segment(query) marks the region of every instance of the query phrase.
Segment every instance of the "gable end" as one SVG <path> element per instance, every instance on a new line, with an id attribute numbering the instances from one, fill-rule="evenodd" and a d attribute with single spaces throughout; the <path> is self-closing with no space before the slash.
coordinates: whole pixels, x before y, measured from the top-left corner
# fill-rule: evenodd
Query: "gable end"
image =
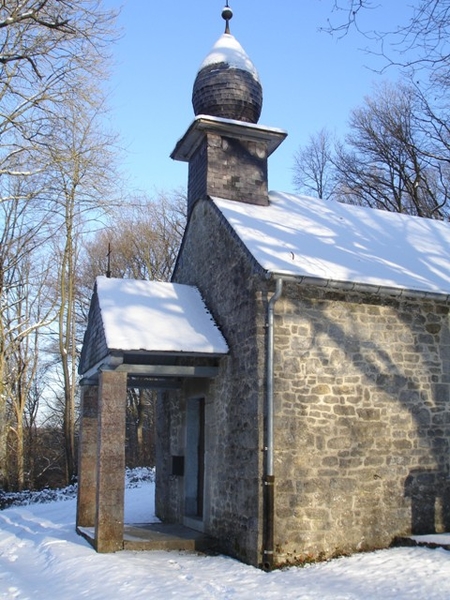
<path id="1" fill-rule="evenodd" d="M 81 374 L 85 373 L 93 366 L 101 361 L 108 354 L 108 350 L 101 315 L 97 290 L 97 286 L 95 286 L 93 295 L 89 311 L 87 328 L 84 337 L 78 372 Z"/>

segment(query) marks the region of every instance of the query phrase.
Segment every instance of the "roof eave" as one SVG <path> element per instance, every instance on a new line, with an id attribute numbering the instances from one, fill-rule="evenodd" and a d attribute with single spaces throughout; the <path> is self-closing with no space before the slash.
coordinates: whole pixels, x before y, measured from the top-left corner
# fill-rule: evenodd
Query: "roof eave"
<path id="1" fill-rule="evenodd" d="M 138 378 L 151 378 L 161 380 L 195 378 L 213 378 L 217 376 L 219 369 L 218 360 L 228 353 L 222 352 L 201 353 L 189 352 L 146 352 L 142 351 L 134 352 L 121 352 L 113 351 L 81 375 L 80 385 L 96 385 L 98 381 L 98 375 L 103 370 L 110 370 L 127 373 L 129 377 Z M 210 360 L 205 364 L 192 364 L 192 360 L 183 365 L 183 359 L 199 359 L 203 362 L 205 358 Z"/>
<path id="2" fill-rule="evenodd" d="M 272 154 L 284 140 L 288 135 L 286 131 L 277 128 L 273 128 L 245 122 L 206 115 L 198 115 L 191 124 L 183 137 L 179 140 L 170 156 L 175 160 L 188 162 L 198 147 L 205 134 L 206 131 L 227 135 L 239 139 L 243 138 L 257 141 L 265 141 L 267 145 L 268 157 Z"/>
<path id="3" fill-rule="evenodd" d="M 358 282 L 354 282 L 328 279 L 318 277 L 298 275 L 280 272 L 271 271 L 267 271 L 267 279 L 282 279 L 287 282 L 290 281 L 302 285 L 308 285 L 346 292 L 350 291 L 366 293 L 384 297 L 390 296 L 420 299 L 425 299 L 442 301 L 446 302 L 450 302 L 450 294 L 446 292 L 440 292 L 410 289 Z"/>

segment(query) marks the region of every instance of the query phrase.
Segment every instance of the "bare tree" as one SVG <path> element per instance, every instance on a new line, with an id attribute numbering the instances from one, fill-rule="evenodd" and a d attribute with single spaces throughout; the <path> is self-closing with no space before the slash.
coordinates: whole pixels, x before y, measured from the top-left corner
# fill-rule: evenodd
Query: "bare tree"
<path id="1" fill-rule="evenodd" d="M 432 159 L 425 152 L 427 143 L 416 117 L 416 98 L 412 89 L 402 85 L 392 86 L 384 85 L 371 97 L 366 99 L 364 106 L 352 112 L 350 119 L 350 131 L 346 138 L 346 144 L 339 145 L 335 162 L 339 184 L 339 192 L 342 200 L 387 210 L 440 219 L 447 217 L 448 185 L 450 172 L 446 164 Z"/>
<path id="2" fill-rule="evenodd" d="M 114 13 L 103 9 L 101 0 L 9 0 L 0 4 L 0 142 L 0 206 L 5 207 L 0 222 L 0 303 L 0 386 L 8 385 L 8 395 L 0 388 L 0 486 L 5 485 L 8 405 L 6 401 L 13 393 L 15 411 L 11 413 L 16 434 L 15 447 L 20 451 L 20 423 L 26 401 L 22 379 L 14 379 L 5 359 L 7 351 L 17 364 L 27 364 L 27 374 L 33 370 L 24 353 L 25 347 L 31 350 L 32 334 L 37 330 L 30 328 L 31 315 L 24 312 L 32 309 L 32 304 L 24 300 L 39 298 L 45 302 L 36 281 L 26 280 L 34 288 L 25 290 L 18 282 L 16 275 L 25 273 L 35 243 L 44 244 L 45 240 L 65 240 L 63 254 L 49 253 L 53 260 L 53 272 L 60 272 L 60 289 L 64 291 L 59 297 L 59 322 L 63 337 L 60 347 L 62 362 L 69 361 L 67 383 L 73 385 L 74 367 L 71 362 L 75 346 L 72 333 L 72 308 L 68 308 L 74 297 L 67 276 L 75 273 L 75 260 L 82 209 L 78 206 L 84 185 L 84 208 L 86 208 L 86 191 L 93 181 L 94 196 L 104 180 L 104 165 L 111 162 L 103 143 L 90 144 L 103 100 L 99 85 L 95 87 L 92 82 L 99 82 L 107 76 L 106 61 L 114 34 Z M 68 430 L 73 431 L 72 409 L 68 409 Z M 69 461 L 68 472 L 73 473 L 73 460 Z M 68 454 L 73 458 L 74 451 L 72 443 Z M 14 314 L 12 307 L 21 310 Z M 17 320 L 11 328 L 11 319 Z"/>
<path id="3" fill-rule="evenodd" d="M 171 194 L 161 193 L 154 199 L 146 197 L 135 198 L 129 202 L 121 205 L 118 210 L 113 211 L 107 224 L 86 246 L 86 255 L 83 279 L 89 283 L 91 289 L 96 276 L 108 272 L 108 246 L 111 250 L 110 263 L 112 277 L 119 277 L 165 281 L 170 279 L 184 230 L 186 218 L 185 209 L 186 202 L 184 196 L 180 191 Z"/>
<path id="4" fill-rule="evenodd" d="M 127 445 L 126 449 L 127 453 L 126 459 L 128 467 L 147 466 L 155 466 L 155 419 L 156 391 L 151 389 L 138 389 L 132 388 L 128 390 L 127 399 L 127 418 L 126 423 Z"/>
<path id="5" fill-rule="evenodd" d="M 302 193 L 311 194 L 320 198 L 329 199 L 333 194 L 335 185 L 334 176 L 334 166 L 332 161 L 333 145 L 332 136 L 328 130 L 322 129 L 316 134 L 310 136 L 308 142 L 305 146 L 298 149 L 294 156 L 294 170 L 293 182 L 296 189 Z"/>
<path id="6" fill-rule="evenodd" d="M 312 192 L 321 197 L 392 211 L 439 219 L 447 219 L 449 215 L 448 203 L 450 188 L 450 163 L 448 151 L 450 140 L 445 122 L 439 128 L 437 119 L 430 116 L 429 108 L 415 86 L 403 84 L 392 85 L 384 84 L 376 89 L 373 95 L 366 98 L 364 105 L 352 111 L 349 121 L 349 131 L 344 142 L 337 142 L 332 149 L 326 134 L 322 131 L 311 137 L 308 145 L 298 151 L 295 157 L 295 181 L 299 190 Z"/>
<path id="7" fill-rule="evenodd" d="M 53 282 L 57 309 L 58 336 L 57 353 L 59 366 L 61 370 L 64 399 L 64 418 L 63 422 L 66 458 L 66 470 L 67 482 L 76 474 L 76 452 L 75 443 L 78 345 L 77 317 L 79 257 L 83 237 L 106 209 L 106 199 L 112 201 L 115 194 L 115 165 L 114 150 L 115 138 L 102 130 L 100 118 L 102 113 L 101 95 L 95 87 L 87 81 L 82 82 L 83 93 L 69 96 L 64 106 L 54 118 L 52 131 L 43 148 L 44 160 L 48 162 L 47 181 L 49 192 L 49 207 L 52 213 L 53 233 L 53 255 L 55 263 L 54 271 L 59 277 Z"/>
<path id="8" fill-rule="evenodd" d="M 146 197 L 136 198 L 112 211 L 108 224 L 86 245 L 82 279 L 84 284 L 84 292 L 80 299 L 80 320 L 86 319 L 88 303 L 96 275 L 105 275 L 109 269 L 112 276 L 119 277 L 165 281 L 170 279 L 183 234 L 186 218 L 185 210 L 186 200 L 182 193 L 175 192 L 171 194 L 160 193 L 154 200 Z M 127 461 L 130 466 L 152 465 L 154 460 L 154 416 L 155 394 L 152 390 L 130 388 L 128 392 L 127 413 Z M 111 251 L 108 262 L 108 247 Z"/>
<path id="9" fill-rule="evenodd" d="M 331 0 L 331 14 L 328 25 L 322 29 L 332 34 L 345 35 L 352 29 L 356 29 L 366 37 L 375 52 L 384 56 L 388 65 L 395 65 L 415 71 L 424 70 L 433 78 L 440 80 L 440 85 L 448 86 L 450 61 L 449 45 L 450 35 L 450 0 L 413 0 L 405 6 L 403 13 L 404 20 L 383 31 L 372 30 L 367 17 L 372 11 L 383 11 L 383 6 L 376 0 Z"/>
<path id="10" fill-rule="evenodd" d="M 332 34 L 345 35 L 353 28 L 359 29 L 359 18 L 362 13 L 367 10 L 371 10 L 379 8 L 379 3 L 375 0 L 332 0 L 331 5 L 331 15 L 328 19 L 328 24 L 320 29 Z"/>
<path id="11" fill-rule="evenodd" d="M 21 264 L 21 278 L 17 291 L 17 303 L 13 305 L 15 316 L 10 324 L 10 341 L 8 355 L 8 373 L 7 377 L 9 406 L 11 415 L 10 432 L 10 442 L 8 450 L 9 480 L 13 482 L 15 488 L 20 490 L 24 488 L 26 481 L 26 457 L 25 452 L 27 436 L 26 429 L 27 420 L 32 421 L 34 417 L 32 413 L 27 411 L 30 406 L 30 399 L 40 359 L 39 336 L 40 331 L 43 326 L 43 321 L 40 314 L 42 298 L 37 291 L 36 282 L 30 280 L 32 276 L 32 265 Z M 31 316 L 34 314 L 36 323 L 30 324 L 25 320 L 24 315 Z M 15 467 L 12 473 L 11 464 Z"/>
<path id="12" fill-rule="evenodd" d="M 15 427 L 17 451 L 21 455 L 22 436 L 21 421 L 28 388 L 38 354 L 35 344 L 37 332 L 51 321 L 51 304 L 43 292 L 46 275 L 46 263 L 40 249 L 47 239 L 46 215 L 34 205 L 39 199 L 38 195 L 34 195 L 30 180 L 16 177 L 10 182 L 9 198 L 0 203 L 0 486 L 7 486 L 9 476 L 7 446 L 8 433 L 11 427 Z M 22 470 L 23 457 L 19 456 L 15 462 L 18 470 Z M 15 481 L 24 482 L 20 471 Z"/>
<path id="13" fill-rule="evenodd" d="M 114 14 L 101 8 L 101 0 L 9 0 L 0 4 L 0 28 L 2 35 L 0 46 L 0 174 L 9 176 L 34 174 L 37 169 L 33 167 L 34 161 L 26 160 L 46 137 L 49 130 L 48 118 L 56 112 L 64 100 L 68 89 L 78 92 L 79 72 L 95 75 L 100 56 L 112 38 Z M 17 156 L 22 156 L 21 169 L 17 170 Z"/>
<path id="14" fill-rule="evenodd" d="M 449 98 L 450 74 L 450 0 L 413 0 L 407 4 L 402 12 L 402 21 L 388 25 L 382 30 L 375 30 L 371 25 L 370 14 L 374 11 L 387 14 L 388 4 L 383 5 L 375 0 L 330 0 L 331 13 L 328 25 L 325 30 L 334 34 L 345 35 L 351 30 L 358 30 L 364 37 L 367 42 L 367 50 L 385 59 L 383 70 L 393 66 L 399 69 L 404 79 L 414 91 L 417 109 L 416 126 L 424 132 L 420 150 L 423 158 L 427 157 L 434 163 L 432 171 L 438 185 L 446 187 L 447 169 L 444 163 L 449 163 L 450 137 L 450 105 Z"/>
<path id="15" fill-rule="evenodd" d="M 0 369 L 3 375 L 0 381 L 1 411 L 0 428 L 3 438 L 0 447 L 3 457 L 1 463 L 3 485 L 6 486 L 12 472 L 8 467 L 12 453 L 7 454 L 6 443 L 9 431 L 13 432 L 15 473 L 13 478 L 20 488 L 24 483 L 23 421 L 29 393 L 37 367 L 39 358 L 38 333 L 52 321 L 53 307 L 46 292 L 47 265 L 41 251 L 41 246 L 45 241 L 45 221 L 41 219 L 29 219 L 30 212 L 20 200 L 22 194 L 17 190 L 18 199 L 13 198 L 0 204 L 0 263 L 2 270 L 2 286 L 0 290 Z"/>

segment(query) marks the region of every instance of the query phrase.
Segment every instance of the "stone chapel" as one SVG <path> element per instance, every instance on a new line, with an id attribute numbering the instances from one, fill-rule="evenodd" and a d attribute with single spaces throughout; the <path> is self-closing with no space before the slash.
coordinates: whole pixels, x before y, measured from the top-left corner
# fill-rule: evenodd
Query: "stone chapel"
<path id="1" fill-rule="evenodd" d="M 449 223 L 268 190 L 268 158 L 284 140 L 287 132 L 259 124 L 263 93 L 257 70 L 230 30 L 231 8 L 222 11 L 227 27 L 198 70 L 193 87 L 194 120 L 171 154 L 173 159 L 188 162 L 188 223 L 170 284 L 97 279 L 80 364 L 83 394 L 77 527 L 95 527 L 95 546 L 100 552 L 121 549 L 123 531 L 124 420 L 126 387 L 145 383 L 159 389 L 157 412 L 156 512 L 163 522 L 180 524 L 214 538 L 220 550 L 247 563 L 268 569 L 388 546 L 401 536 L 450 531 L 450 227 Z"/>

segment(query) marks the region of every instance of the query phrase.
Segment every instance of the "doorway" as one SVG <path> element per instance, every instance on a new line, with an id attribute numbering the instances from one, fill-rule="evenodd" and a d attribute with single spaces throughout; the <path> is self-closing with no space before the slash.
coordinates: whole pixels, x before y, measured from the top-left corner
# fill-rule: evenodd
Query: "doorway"
<path id="1" fill-rule="evenodd" d="M 204 506 L 205 451 L 205 398 L 196 398 L 187 400 L 186 424 L 185 485 L 185 515 L 191 519 L 203 520 Z"/>

